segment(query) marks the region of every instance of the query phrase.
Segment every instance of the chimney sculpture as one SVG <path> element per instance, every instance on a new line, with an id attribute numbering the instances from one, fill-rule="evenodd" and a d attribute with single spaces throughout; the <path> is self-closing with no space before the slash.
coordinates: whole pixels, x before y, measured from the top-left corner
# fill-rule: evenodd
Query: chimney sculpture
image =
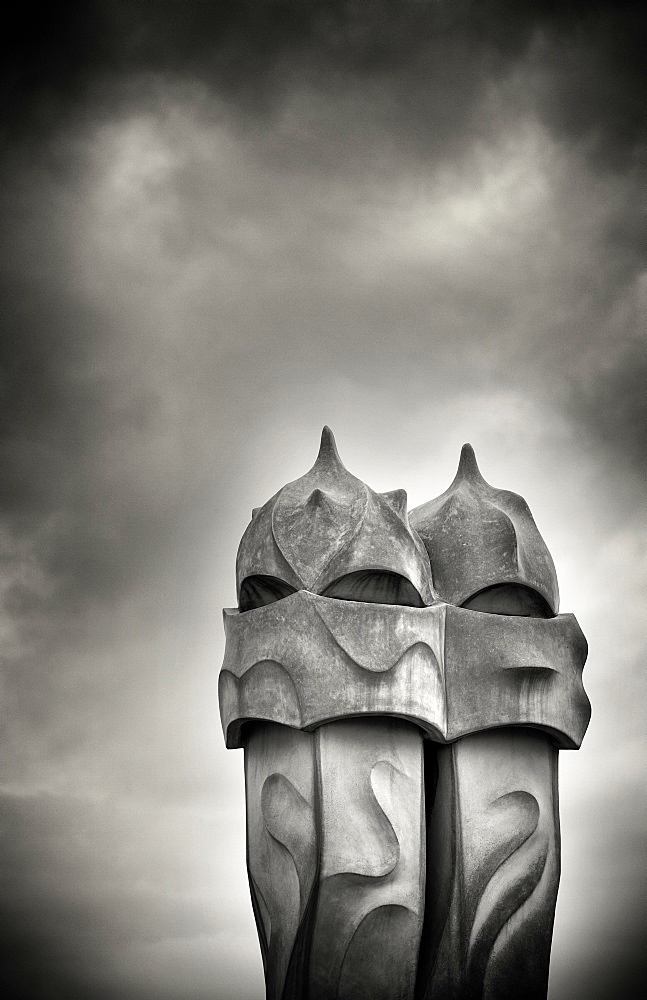
<path id="1" fill-rule="evenodd" d="M 227 747 L 245 750 L 248 873 L 265 972 L 267 1000 L 539 1000 L 546 997 L 553 919 L 559 876 L 557 750 L 579 748 L 591 711 L 580 679 L 588 646 L 573 614 L 559 615 L 554 564 L 522 497 L 491 487 L 480 475 L 472 449 L 465 444 L 456 478 L 445 493 L 407 515 L 405 491 L 377 494 L 342 466 L 331 431 L 325 427 L 314 468 L 255 510 L 240 545 L 237 562 L 238 610 L 225 610 L 226 649 L 220 680 L 220 709 Z"/>

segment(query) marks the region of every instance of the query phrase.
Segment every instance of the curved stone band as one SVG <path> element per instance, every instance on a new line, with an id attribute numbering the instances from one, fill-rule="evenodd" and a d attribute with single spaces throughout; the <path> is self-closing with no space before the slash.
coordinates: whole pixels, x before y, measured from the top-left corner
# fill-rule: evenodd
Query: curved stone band
<path id="1" fill-rule="evenodd" d="M 303 590 L 269 605 L 244 613 L 225 609 L 226 650 L 220 678 L 220 712 L 227 746 L 234 749 L 245 744 L 244 723 L 263 720 L 309 731 L 329 721 L 365 715 L 390 715 L 413 721 L 434 741 L 446 744 L 466 735 L 497 727 L 530 726 L 547 732 L 561 749 L 579 748 L 589 720 L 591 710 L 581 679 L 588 646 L 573 614 L 540 619 L 481 613 L 438 602 L 424 609 L 328 599 Z"/>

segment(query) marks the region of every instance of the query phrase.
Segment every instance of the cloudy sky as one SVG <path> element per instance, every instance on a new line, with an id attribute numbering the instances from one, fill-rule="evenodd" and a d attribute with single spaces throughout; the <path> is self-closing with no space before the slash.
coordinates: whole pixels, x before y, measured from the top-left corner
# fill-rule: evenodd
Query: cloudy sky
<path id="1" fill-rule="evenodd" d="M 378 490 L 406 488 L 411 508 L 444 490 L 454 475 L 461 443 L 472 441 L 486 480 L 525 495 L 558 567 L 563 610 L 575 612 L 591 644 L 585 679 L 594 714 L 582 751 L 561 754 L 563 865 L 551 975 L 551 1000 L 615 1000 L 637 987 L 641 946 L 641 875 L 645 866 L 643 548 L 645 255 L 644 250 L 644 20 L 631 3 L 438 0 L 93 0 L 53 6 L 39 18 L 24 4 L 3 53 L 1 454 L 2 458 L 2 902 L 5 996 L 54 1000 L 261 1000 L 261 963 L 245 876 L 242 751 L 225 751 L 218 721 L 217 678 L 223 647 L 221 608 L 235 603 L 234 560 L 251 508 L 311 467 L 323 423 L 331 424 L 347 468 Z"/>

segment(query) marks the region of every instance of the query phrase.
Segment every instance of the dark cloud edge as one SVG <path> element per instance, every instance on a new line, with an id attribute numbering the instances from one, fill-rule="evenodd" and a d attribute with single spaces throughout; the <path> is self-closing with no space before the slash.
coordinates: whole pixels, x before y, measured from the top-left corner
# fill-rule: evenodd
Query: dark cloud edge
<path id="1" fill-rule="evenodd" d="M 469 105 L 479 92 L 479 80 L 497 75 L 526 55 L 533 39 L 543 39 L 534 51 L 545 70 L 545 92 L 537 95 L 545 115 L 561 133 L 597 135 L 598 145 L 606 143 L 618 157 L 641 144 L 645 85 L 642 55 L 647 34 L 647 16 L 636 2 L 529 2 L 453 0 L 310 0 L 225 0 L 217 4 L 204 0 L 160 4 L 154 0 L 95 0 L 47 8 L 36 19 L 29 8 L 20 8 L 12 31 L 6 33 L 2 64 L 3 122 L 8 147 L 68 126 L 88 100 L 96 115 L 101 103 L 120 100 L 117 82 L 147 72 L 203 82 L 245 114 L 267 114 L 284 93 L 304 81 L 325 89 L 341 74 L 365 80 L 387 77 L 402 111 L 411 103 L 411 94 L 437 85 L 440 99 Z"/>

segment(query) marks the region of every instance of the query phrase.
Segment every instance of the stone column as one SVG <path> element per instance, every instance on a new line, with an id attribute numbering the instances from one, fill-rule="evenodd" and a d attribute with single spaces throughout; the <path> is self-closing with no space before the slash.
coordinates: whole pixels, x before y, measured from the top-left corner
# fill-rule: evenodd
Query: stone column
<path id="1" fill-rule="evenodd" d="M 421 961 L 424 1000 L 538 1000 L 546 996 L 553 920 L 559 877 L 559 828 L 557 790 L 557 750 L 545 735 L 532 729 L 492 730 L 467 736 L 438 751 L 438 783 L 435 799 L 429 811 L 428 850 L 430 861 L 426 934 Z"/>
<path id="2" fill-rule="evenodd" d="M 403 720 L 366 718 L 333 722 L 318 729 L 315 735 L 319 781 L 320 869 L 307 992 L 298 995 L 322 1000 L 413 1000 L 424 908 L 424 799 L 422 791 L 422 734 L 411 724 Z"/>
<path id="3" fill-rule="evenodd" d="M 362 718 L 329 723 L 310 734 L 272 723 L 257 723 L 250 729 L 245 748 L 248 856 L 250 887 L 262 950 L 268 999 L 296 1000 L 308 996 L 322 1000 L 385 1000 L 413 998 L 424 907 L 425 835 L 422 783 L 422 733 L 405 720 Z"/>
<path id="4" fill-rule="evenodd" d="M 245 747 L 248 869 L 269 1000 L 543 1000 L 546 995 L 553 918 L 559 875 L 558 750 L 580 746 L 590 710 L 580 679 L 587 646 L 573 615 L 557 615 L 557 587 L 552 561 L 523 499 L 484 482 L 467 445 L 455 480 L 445 493 L 407 516 L 405 492 L 376 494 L 344 469 L 327 428 L 314 468 L 255 511 L 240 546 L 237 567 L 239 608 L 224 612 L 227 642 L 219 689 L 222 722 L 228 747 Z"/>
<path id="5" fill-rule="evenodd" d="M 560 870 L 558 791 L 558 749 L 579 747 L 591 713 L 580 679 L 587 652 L 586 642 L 573 615 L 557 615 L 558 589 L 552 560 L 522 497 L 491 487 L 480 475 L 472 449 L 465 445 L 456 478 L 445 493 L 412 513 L 411 520 L 424 540 L 433 568 L 435 585 L 448 603 L 445 636 L 445 671 L 448 715 L 447 736 L 455 741 L 428 754 L 428 770 L 434 772 L 434 792 L 427 804 L 428 870 L 425 925 L 420 956 L 418 996 L 424 1000 L 546 1000 L 551 941 Z"/>
<path id="6" fill-rule="evenodd" d="M 304 996 L 313 917 L 318 879 L 319 852 L 316 804 L 314 736 L 273 722 L 250 725 L 245 747 L 245 772 L 247 815 L 247 862 L 251 895 L 258 930 L 265 973 L 267 1000 Z"/>

